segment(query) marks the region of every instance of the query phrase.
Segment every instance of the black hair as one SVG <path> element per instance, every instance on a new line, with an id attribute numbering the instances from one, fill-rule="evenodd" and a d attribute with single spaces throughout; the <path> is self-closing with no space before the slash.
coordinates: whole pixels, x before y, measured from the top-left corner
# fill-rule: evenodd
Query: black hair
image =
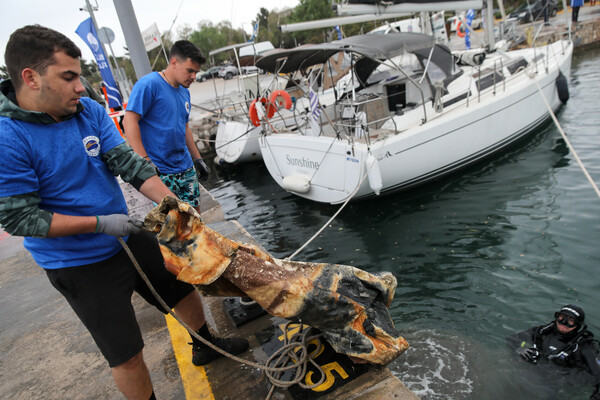
<path id="1" fill-rule="evenodd" d="M 189 58 L 194 62 L 200 64 L 204 64 L 206 60 L 201 51 L 196 45 L 189 41 L 185 40 L 179 40 L 174 43 L 170 51 L 170 58 L 174 57 L 179 60 L 184 61 Z"/>
<path id="2" fill-rule="evenodd" d="M 4 56 L 9 76 L 15 89 L 19 89 L 23 83 L 21 76 L 21 72 L 26 68 L 31 68 L 41 75 L 45 73 L 46 69 L 55 62 L 54 53 L 61 51 L 73 58 L 81 58 L 81 51 L 70 39 L 61 33 L 51 29 L 35 24 L 37 25 L 28 25 L 18 29 L 12 33 L 7 44 Z"/>

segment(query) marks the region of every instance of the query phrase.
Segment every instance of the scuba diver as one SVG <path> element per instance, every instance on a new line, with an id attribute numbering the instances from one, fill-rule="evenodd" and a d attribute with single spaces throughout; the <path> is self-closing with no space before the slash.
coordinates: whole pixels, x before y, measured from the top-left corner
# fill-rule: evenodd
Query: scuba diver
<path id="1" fill-rule="evenodd" d="M 531 328 L 514 335 L 510 340 L 518 343 L 517 353 L 525 360 L 535 364 L 541 359 L 546 359 L 563 366 L 572 367 L 582 367 L 588 370 L 594 377 L 595 389 L 589 400 L 600 400 L 600 360 L 598 356 L 597 341 L 584 323 L 585 313 L 581 307 L 572 304 L 564 306 L 554 314 L 554 321 L 547 324 Z"/>

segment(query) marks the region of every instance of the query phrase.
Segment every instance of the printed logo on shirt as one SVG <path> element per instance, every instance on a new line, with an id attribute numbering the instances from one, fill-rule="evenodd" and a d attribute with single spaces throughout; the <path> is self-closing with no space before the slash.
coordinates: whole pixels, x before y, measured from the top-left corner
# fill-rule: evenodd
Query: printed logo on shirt
<path id="1" fill-rule="evenodd" d="M 95 157 L 99 155 L 100 151 L 100 145 L 98 137 L 94 136 L 88 136 L 83 139 L 83 143 L 87 154 L 92 157 Z"/>
<path id="2" fill-rule="evenodd" d="M 185 106 L 187 114 L 191 113 L 190 112 L 190 103 L 186 101 Z"/>

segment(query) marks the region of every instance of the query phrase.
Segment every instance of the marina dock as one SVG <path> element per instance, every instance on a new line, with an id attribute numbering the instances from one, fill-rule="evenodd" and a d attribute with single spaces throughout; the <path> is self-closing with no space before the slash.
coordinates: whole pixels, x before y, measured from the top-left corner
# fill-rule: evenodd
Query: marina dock
<path id="1" fill-rule="evenodd" d="M 50 284 L 43 271 L 24 248 L 20 237 L 13 237 L 0 229 L 0 297 L 2 328 L 0 335 L 0 399 L 118 399 L 123 398 L 113 381 L 110 369 L 87 331 L 64 299 Z M 157 399 L 251 400 L 266 399 L 270 385 L 261 370 L 222 357 L 203 367 L 196 367 L 191 362 L 190 334 L 172 317 L 164 315 L 134 294 L 133 302 L 145 342 L 144 357 L 150 371 Z M 327 345 L 316 361 L 326 370 L 327 380 L 314 390 L 303 390 L 296 385 L 286 389 L 276 389 L 272 399 L 306 400 L 315 399 L 378 399 L 417 400 L 417 396 L 409 390 L 385 367 L 352 363 L 348 357 L 334 353 Z M 260 307 L 243 308 L 236 298 L 216 298 L 205 298 L 204 307 L 210 328 L 220 336 L 240 336 L 249 340 L 251 348 L 240 357 L 262 364 L 282 344 L 284 319 L 268 316 Z M 208 192 L 202 190 L 202 218 L 212 228 L 232 239 L 258 245 L 237 221 L 224 221 L 221 207 Z M 127 200 L 130 214 L 141 220 L 154 205 L 123 182 L 121 186 Z M 311 374 L 306 379 L 311 383 Z"/>

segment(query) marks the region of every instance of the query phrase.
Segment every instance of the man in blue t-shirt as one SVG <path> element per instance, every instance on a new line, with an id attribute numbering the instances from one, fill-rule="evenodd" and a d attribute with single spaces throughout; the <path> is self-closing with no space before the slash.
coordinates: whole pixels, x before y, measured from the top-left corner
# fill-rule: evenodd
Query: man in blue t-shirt
<path id="1" fill-rule="evenodd" d="M 165 312 L 137 272 L 117 239 L 122 236 L 150 281 L 162 298 L 189 326 L 218 347 L 235 354 L 245 351 L 248 345 L 246 339 L 213 337 L 206 325 L 200 296 L 193 286 L 180 282 L 166 270 L 158 245 L 153 235 L 140 229 L 142 224 L 127 217 L 126 203 L 115 176 L 119 176 L 151 200 L 158 202 L 172 193 L 156 175 L 155 169 L 126 144 L 103 107 L 82 95 L 85 90 L 81 82 L 80 51 L 72 41 L 59 32 L 37 25 L 30 25 L 16 30 L 11 36 L 6 47 L 5 60 L 10 79 L 0 83 L 0 153 L 6 161 L 0 171 L 0 224 L 11 235 L 25 236 L 24 244 L 35 260 L 45 271 L 52 285 L 64 296 L 90 333 L 109 364 L 117 386 L 127 398 L 154 398 L 151 380 L 142 356 L 143 341 L 131 302 L 132 292 L 136 291 L 147 301 Z M 193 338 L 193 363 L 201 366 L 218 357 L 219 353 Z"/>
<path id="2" fill-rule="evenodd" d="M 193 139 L 192 133 L 188 123 L 191 105 L 189 87 L 195 80 L 196 74 L 205 60 L 200 50 L 192 43 L 186 40 L 176 41 L 171 49 L 169 63 L 166 69 L 160 72 L 154 72 L 139 79 L 135 85 L 129 98 L 123 124 L 129 143 L 135 152 L 150 161 L 155 165 L 162 180 L 180 199 L 190 204 L 200 213 L 200 197 L 199 181 L 208 178 L 208 168 L 202 159 Z"/>

